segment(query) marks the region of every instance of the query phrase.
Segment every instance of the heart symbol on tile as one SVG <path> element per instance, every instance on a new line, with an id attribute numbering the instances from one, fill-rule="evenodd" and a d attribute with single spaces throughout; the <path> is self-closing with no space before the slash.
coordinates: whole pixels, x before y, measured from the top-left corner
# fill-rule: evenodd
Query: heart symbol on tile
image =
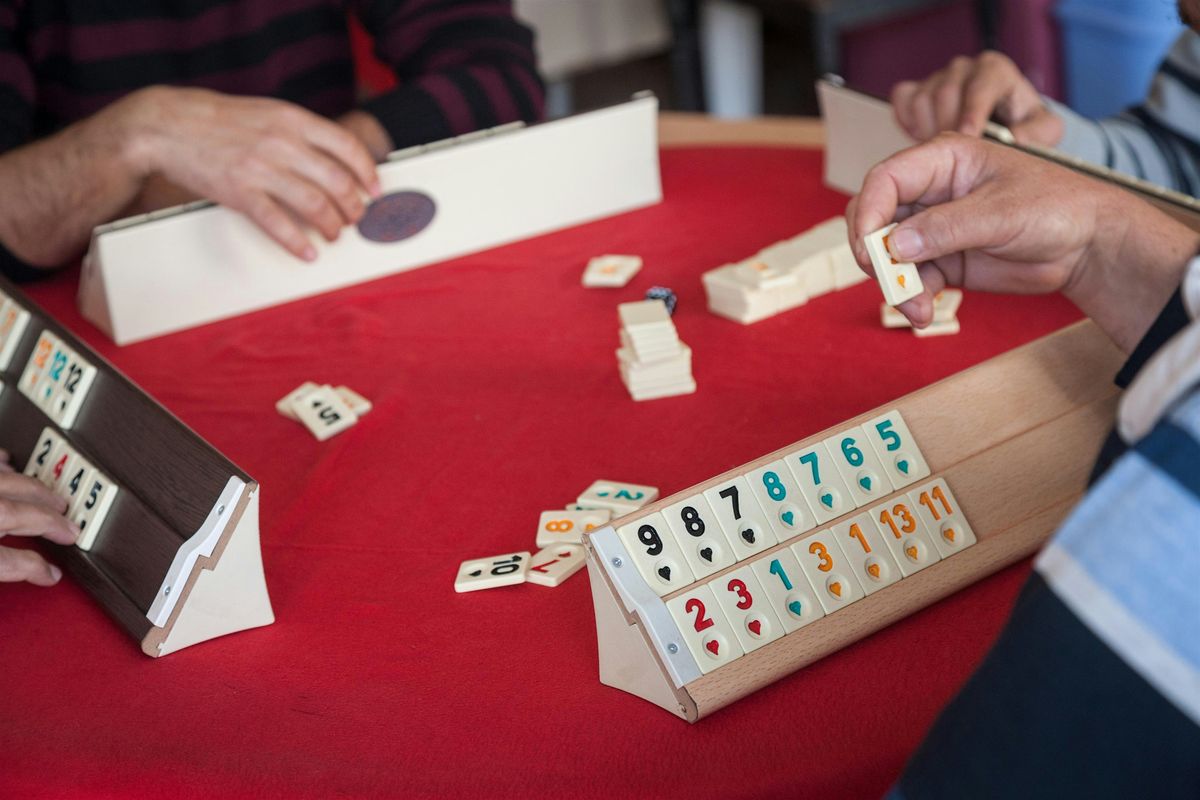
<path id="1" fill-rule="evenodd" d="M 482 570 L 476 570 L 468 574 L 471 577 L 478 577 L 482 575 Z"/>
<path id="2" fill-rule="evenodd" d="M 794 526 L 794 512 L 790 511 L 786 511 L 781 514 L 781 518 L 785 524 L 789 527 Z"/>
<path id="3" fill-rule="evenodd" d="M 699 555 L 706 561 L 711 562 L 713 557 L 713 553 L 712 548 L 706 547 L 699 551 Z"/>
<path id="4" fill-rule="evenodd" d="M 953 528 L 947 528 L 943 533 L 943 537 L 948 541 L 952 543 L 955 541 L 955 532 Z"/>
<path id="5" fill-rule="evenodd" d="M 802 615 L 803 608 L 800 601 L 793 601 L 788 604 L 788 608 L 789 612 L 798 617 Z"/>
<path id="6" fill-rule="evenodd" d="M 560 558 L 567 558 L 573 555 L 572 551 L 566 550 L 568 551 L 562 551 L 555 554 Z"/>
<path id="7" fill-rule="evenodd" d="M 754 530 L 752 528 L 748 528 L 741 531 L 741 537 L 749 544 L 754 545 L 756 537 Z"/>
<path id="8" fill-rule="evenodd" d="M 906 280 L 904 274 L 897 275 L 897 281 L 901 288 L 905 287 Z"/>
<path id="9" fill-rule="evenodd" d="M 670 581 L 671 570 L 669 566 L 663 566 L 657 570 L 658 575 L 665 581 Z"/>
<path id="10" fill-rule="evenodd" d="M 827 492 L 819 496 L 820 501 L 828 508 L 832 508 L 833 504 L 833 497 L 831 493 Z"/>
<path id="11" fill-rule="evenodd" d="M 714 639 L 709 641 L 705 644 L 705 648 L 711 652 L 715 656 L 719 655 L 719 644 L 717 640 Z"/>
<path id="12" fill-rule="evenodd" d="M 842 590 L 840 582 L 835 582 L 829 583 L 829 589 L 832 594 L 839 598 L 841 597 Z"/>
<path id="13" fill-rule="evenodd" d="M 901 459 L 896 462 L 897 467 L 901 470 L 902 473 L 907 474 L 909 470 L 909 462 L 905 459 Z"/>
<path id="14" fill-rule="evenodd" d="M 748 629 L 755 635 L 761 635 L 761 622 L 758 620 L 751 620 L 747 625 Z"/>
<path id="15" fill-rule="evenodd" d="M 879 579 L 880 575 L 880 570 L 878 564 L 871 564 L 867 566 L 867 572 L 872 578 Z"/>
<path id="16" fill-rule="evenodd" d="M 871 490 L 872 482 L 870 476 L 864 476 L 859 479 L 860 487 L 861 485 L 864 490 L 869 492 Z"/>
<path id="17" fill-rule="evenodd" d="M 905 549 L 905 553 L 909 559 L 913 561 L 917 561 L 919 552 L 916 546 L 910 546 Z"/>

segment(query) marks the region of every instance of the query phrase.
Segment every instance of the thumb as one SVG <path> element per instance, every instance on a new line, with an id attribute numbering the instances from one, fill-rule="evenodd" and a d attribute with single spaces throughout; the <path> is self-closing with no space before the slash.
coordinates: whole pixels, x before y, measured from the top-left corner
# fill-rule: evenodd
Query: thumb
<path id="1" fill-rule="evenodd" d="M 62 575 L 59 568 L 49 563 L 39 554 L 31 550 L 0 547 L 0 582 L 11 582 L 24 581 L 41 586 L 51 586 L 57 583 Z"/>
<path id="2" fill-rule="evenodd" d="M 958 199 L 926 209 L 900 222 L 888 237 L 891 254 L 899 260 L 914 262 L 934 261 L 945 256 L 991 245 L 997 234 L 996 215 L 987 211 L 985 201 L 974 193 Z"/>

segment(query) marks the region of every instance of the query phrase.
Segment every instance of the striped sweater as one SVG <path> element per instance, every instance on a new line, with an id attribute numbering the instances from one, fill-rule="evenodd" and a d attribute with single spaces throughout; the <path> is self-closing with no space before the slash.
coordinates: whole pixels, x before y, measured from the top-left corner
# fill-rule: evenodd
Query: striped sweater
<path id="1" fill-rule="evenodd" d="M 510 0 L 0 0 L 0 154 L 90 115 L 135 89 L 155 84 L 202 87 L 226 93 L 277 97 L 333 118 L 357 106 L 347 14 L 354 13 L 374 39 L 376 56 L 396 73 L 398 86 L 359 105 L 376 116 L 400 148 L 518 119 L 533 120 L 541 114 L 543 88 L 536 70 L 531 32 L 513 18 Z"/>

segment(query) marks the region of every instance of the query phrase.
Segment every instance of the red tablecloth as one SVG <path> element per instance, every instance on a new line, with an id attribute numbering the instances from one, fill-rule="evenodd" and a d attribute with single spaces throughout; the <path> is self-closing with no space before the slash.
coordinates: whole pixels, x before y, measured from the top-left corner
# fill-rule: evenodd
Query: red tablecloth
<path id="1" fill-rule="evenodd" d="M 31 294 L 262 483 L 262 551 L 278 623 L 154 660 L 146 657 L 71 580 L 53 589 L 0 585 L 0 797 L 405 797 L 873 797 L 892 782 L 938 711 L 979 661 L 999 628 L 1028 567 L 1013 567 L 694 725 L 598 682 L 595 632 L 586 573 L 555 590 L 531 585 L 455 595 L 453 577 L 462 559 L 532 548 L 538 512 L 570 503 L 594 478 L 611 478 L 679 490 L 1074 321 L 1080 314 L 1062 298 L 966 297 L 960 336 L 923 340 L 878 325 L 879 289 L 868 282 L 747 328 L 707 313 L 699 274 L 842 212 L 846 198 L 820 187 L 820 152 L 780 149 L 694 149 L 663 153 L 666 202 L 657 207 L 123 349 L 110 344 L 74 310 L 74 274 L 33 287 Z M 694 352 L 696 395 L 636 404 L 618 381 L 616 303 L 636 299 L 657 283 L 678 292 L 677 328 Z M 275 399 L 309 379 L 349 385 L 373 400 L 376 408 L 350 431 L 322 444 L 274 411 Z M 606 252 L 642 254 L 647 266 L 624 290 L 584 290 L 578 282 L 587 257 Z M 170 453 L 147 453 L 147 470 Z"/>

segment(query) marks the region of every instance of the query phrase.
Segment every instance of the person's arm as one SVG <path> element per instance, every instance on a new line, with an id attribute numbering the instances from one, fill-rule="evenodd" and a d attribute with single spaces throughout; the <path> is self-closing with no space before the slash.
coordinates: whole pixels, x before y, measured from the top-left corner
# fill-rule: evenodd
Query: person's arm
<path id="1" fill-rule="evenodd" d="M 1002 146 L 956 134 L 944 134 L 931 141 L 899 153 L 873 168 L 847 211 L 852 245 L 863 269 L 873 272 L 861 237 L 897 219 L 902 220 L 889 238 L 896 258 L 917 263 L 926 291 L 898 307 L 917 327 L 932 320 L 932 296 L 947 285 L 994 292 L 1025 293 L 1062 292 L 1102 327 L 1122 349 L 1131 350 L 1180 284 L 1183 269 L 1200 245 L 1200 235 L 1125 191 Z"/>
<path id="2" fill-rule="evenodd" d="M 10 465 L 8 452 L 0 450 L 0 539 L 7 535 L 34 537 L 40 536 L 59 544 L 68 545 L 75 543 L 79 533 L 78 527 L 63 516 L 67 507 L 67 502 L 38 481 L 16 473 Z M 61 571 L 33 550 L 0 546 L 0 582 L 26 581 L 43 586 L 54 585 L 61 577 Z"/>
<path id="3" fill-rule="evenodd" d="M 373 38 L 376 56 L 394 70 L 400 85 L 365 102 L 361 110 L 368 119 L 350 117 L 350 125 L 358 131 L 375 123 L 380 127 L 363 135 L 390 150 L 423 143 L 518 120 L 532 122 L 541 118 L 545 90 L 536 68 L 532 32 L 513 17 L 511 0 L 481 0 L 457 4 L 428 0 L 391 0 L 387 2 L 355 1 L 352 7 Z M 386 132 L 386 142 L 378 135 Z"/>

